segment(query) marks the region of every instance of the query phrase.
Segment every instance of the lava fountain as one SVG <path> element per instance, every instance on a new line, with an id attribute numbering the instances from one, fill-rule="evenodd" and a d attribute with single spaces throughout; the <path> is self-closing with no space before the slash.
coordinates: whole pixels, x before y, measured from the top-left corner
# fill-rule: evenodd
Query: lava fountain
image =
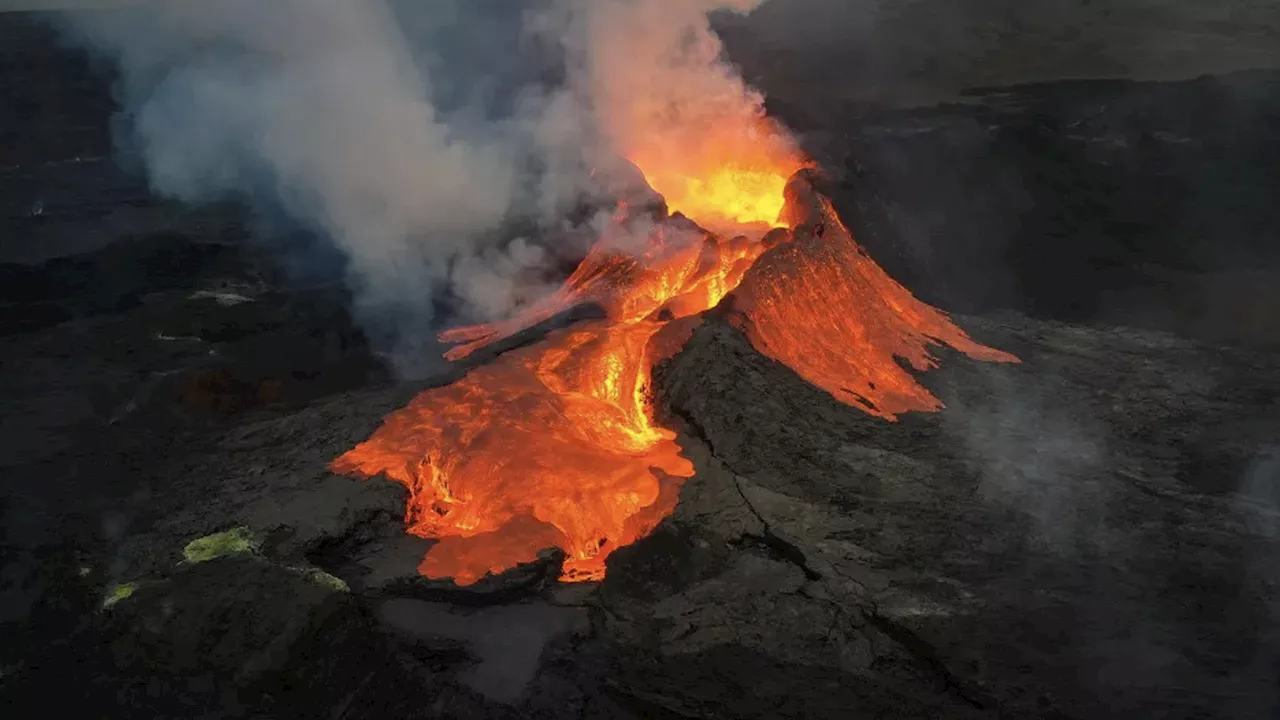
<path id="1" fill-rule="evenodd" d="M 649 394 L 653 366 L 679 351 L 704 312 L 735 292 L 731 319 L 759 350 L 843 402 L 891 420 L 900 412 L 937 410 L 942 405 L 894 360 L 899 356 L 921 371 L 933 366 L 927 347 L 941 342 L 984 361 L 1017 361 L 1011 356 L 976 344 L 940 312 L 917 300 L 868 258 L 806 178 L 800 157 L 762 119 L 755 142 L 709 141 L 698 178 L 645 157 L 632 158 L 677 214 L 669 218 L 635 217 L 621 206 L 611 226 L 560 289 L 506 321 L 446 331 L 440 339 L 457 345 L 446 355 L 457 360 L 581 304 L 592 303 L 604 310 L 604 318 L 553 331 L 536 343 L 498 356 L 450 385 L 424 391 L 406 407 L 390 414 L 374 435 L 333 462 L 334 471 L 368 477 L 383 475 L 409 488 L 406 522 L 410 534 L 437 539 L 419 567 L 424 575 L 465 584 L 535 559 L 539 551 L 554 546 L 566 552 L 563 581 L 600 580 L 609 553 L 648 534 L 675 506 L 682 483 L 695 474 L 670 429 L 657 425 Z M 743 230 L 781 228 L 757 237 L 708 233 L 683 214 L 702 224 Z"/>

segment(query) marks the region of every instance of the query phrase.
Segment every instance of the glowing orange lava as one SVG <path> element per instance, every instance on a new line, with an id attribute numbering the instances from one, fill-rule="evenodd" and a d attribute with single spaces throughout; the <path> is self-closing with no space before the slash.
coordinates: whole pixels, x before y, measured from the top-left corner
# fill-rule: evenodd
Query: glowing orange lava
<path id="1" fill-rule="evenodd" d="M 735 294 L 735 314 L 730 320 L 746 333 L 754 347 L 843 402 L 890 421 L 903 411 L 937 411 L 943 405 L 895 360 L 904 360 L 917 372 L 937 367 L 928 347 L 944 344 L 976 359 L 997 362 L 1019 362 L 1014 356 L 976 343 L 943 313 L 915 298 L 907 289 L 892 279 L 854 240 L 826 198 L 818 195 L 802 177 L 787 185 L 786 219 L 793 228 L 790 241 L 772 250 L 749 273 Z"/>
<path id="2" fill-rule="evenodd" d="M 607 553 L 648 533 L 675 506 L 680 482 L 694 473 L 691 463 L 680 456 L 674 433 L 652 425 L 645 395 L 661 323 L 616 324 L 602 320 L 555 332 L 534 345 L 506 354 L 448 386 L 423 392 L 406 408 L 391 414 L 374 437 L 337 461 L 337 470 L 371 476 L 382 472 L 411 490 L 406 518 L 411 534 L 440 539 L 419 568 L 428 577 L 451 577 L 460 585 L 534 559 L 541 548 L 559 547 L 566 551 L 565 579 L 602 578 Z"/>
<path id="3" fill-rule="evenodd" d="M 680 456 L 674 432 L 655 425 L 648 395 L 651 367 L 681 348 L 696 319 L 691 316 L 717 304 L 738 282 L 765 246 L 742 237 L 729 241 L 674 223 L 649 227 L 642 253 L 632 255 L 616 250 L 608 237 L 599 242 L 559 291 L 507 322 L 450 331 L 445 337 L 466 343 L 451 351 L 458 358 L 584 302 L 598 303 L 608 318 L 551 333 L 541 342 L 503 355 L 451 385 L 422 392 L 407 408 L 391 414 L 374 436 L 334 462 L 334 471 L 369 476 L 384 474 L 410 488 L 406 518 L 411 534 L 440 539 L 419 568 L 428 577 L 451 577 L 460 585 L 534 559 L 539 550 L 554 546 L 565 550 L 564 580 L 600 579 L 608 553 L 641 537 L 673 509 L 683 480 L 694 475 L 691 463 Z"/>
<path id="4" fill-rule="evenodd" d="M 629 159 L 642 170 L 649 185 L 665 198 L 672 212 L 680 212 L 705 227 L 717 232 L 733 233 L 748 229 L 768 229 L 780 226 L 779 219 L 784 204 L 784 189 L 789 178 L 804 165 L 789 137 L 765 117 L 741 126 L 722 126 L 707 132 L 696 148 L 654 143 L 632 153 Z"/>
<path id="5" fill-rule="evenodd" d="M 447 331 L 441 339 L 458 344 L 447 356 L 458 359 L 587 302 L 600 306 L 606 317 L 552 332 L 538 343 L 503 354 L 448 386 L 428 390 L 388 417 L 374 435 L 333 462 L 334 471 L 370 477 L 383 474 L 410 489 L 406 518 L 411 534 L 438 539 L 420 566 L 422 574 L 466 584 L 536 558 L 538 551 L 554 546 L 565 550 L 564 581 L 600 579 L 610 552 L 642 537 L 675 508 L 681 484 L 695 473 L 670 430 L 656 425 L 650 398 L 651 368 L 680 350 L 704 312 L 734 292 L 733 319 L 758 349 L 844 402 L 889 419 L 908 410 L 937 410 L 941 404 L 894 360 L 900 356 L 918 370 L 933 366 L 926 347 L 942 342 L 982 360 L 1016 361 L 1010 356 L 974 343 L 941 313 L 915 299 L 867 257 L 801 172 L 788 184 L 786 174 L 802 166 L 796 158 L 772 166 L 744 150 L 745 164 L 710 166 L 702 181 L 641 163 L 654 187 L 671 193 L 672 206 L 705 223 L 725 222 L 737 228 L 756 223 L 785 226 L 759 240 L 711 235 L 676 217 L 657 224 L 621 213 L 561 289 L 507 321 Z M 762 157 L 779 161 L 770 149 Z"/>

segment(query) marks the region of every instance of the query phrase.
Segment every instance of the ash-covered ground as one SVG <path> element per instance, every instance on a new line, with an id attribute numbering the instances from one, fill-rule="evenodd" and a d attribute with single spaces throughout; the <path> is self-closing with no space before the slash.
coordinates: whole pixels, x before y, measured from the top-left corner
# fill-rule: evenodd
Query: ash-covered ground
<path id="1" fill-rule="evenodd" d="M 921 297 L 953 312 L 975 339 L 1019 355 L 1022 365 L 984 365 L 950 354 L 924 380 L 948 408 L 887 423 L 840 404 L 759 353 L 714 313 L 657 376 L 660 408 L 698 468 L 675 513 L 650 537 L 613 555 L 603 584 L 555 585 L 556 555 L 464 590 L 416 574 L 427 543 L 402 533 L 403 490 L 391 483 L 335 477 L 325 467 L 428 383 L 395 383 L 354 322 L 333 260 L 297 248 L 311 238 L 270 236 L 237 207 L 180 208 L 159 201 L 111 160 L 109 87 L 28 17 L 0 16 L 5 96 L 0 163 L 1 271 L 0 509 L 3 513 L 0 694 L 15 718 L 85 710 L 98 717 L 822 718 L 867 717 L 1273 717 L 1280 688 L 1280 364 L 1275 229 L 1280 72 L 1250 72 L 1179 82 L 1061 82 L 976 91 L 953 103 L 905 109 L 854 103 L 833 111 L 827 85 L 768 87 L 768 55 L 729 47 L 830 174 L 836 206 L 875 258 Z"/>

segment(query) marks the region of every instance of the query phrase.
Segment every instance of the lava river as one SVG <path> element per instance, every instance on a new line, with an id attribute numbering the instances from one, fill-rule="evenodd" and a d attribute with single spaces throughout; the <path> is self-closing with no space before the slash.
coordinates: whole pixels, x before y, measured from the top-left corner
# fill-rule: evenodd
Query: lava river
<path id="1" fill-rule="evenodd" d="M 334 471 L 366 477 L 385 475 L 409 488 L 406 520 L 410 534 L 437 539 L 419 567 L 424 575 L 465 584 L 535 559 L 539 551 L 556 546 L 566 553 L 562 580 L 602 579 L 608 554 L 648 534 L 675 506 L 682 483 L 695 473 L 671 431 L 655 423 L 650 394 L 651 370 L 680 349 L 703 313 L 733 293 L 730 319 L 759 350 L 842 402 L 892 421 L 901 412 L 937 410 L 942 405 L 894 359 L 899 357 L 919 371 L 934 366 L 928 346 L 943 343 L 980 360 L 1015 362 L 1017 358 L 975 343 L 942 313 L 914 298 L 862 251 L 825 199 L 813 190 L 798 160 L 772 155 L 706 173 L 706 182 L 646 171 L 649 182 L 677 210 L 686 210 L 698 224 L 677 215 L 659 220 L 620 209 L 613 224 L 561 288 L 507 321 L 444 332 L 441 340 L 456 344 L 447 357 L 458 359 L 587 302 L 601 307 L 604 317 L 550 332 L 538 342 L 498 356 L 452 384 L 424 391 L 405 408 L 389 414 L 374 435 L 333 462 Z M 726 226 L 755 227 L 758 239 L 708 233 L 700 228 Z M 671 199 L 697 196 L 693 207 Z"/>

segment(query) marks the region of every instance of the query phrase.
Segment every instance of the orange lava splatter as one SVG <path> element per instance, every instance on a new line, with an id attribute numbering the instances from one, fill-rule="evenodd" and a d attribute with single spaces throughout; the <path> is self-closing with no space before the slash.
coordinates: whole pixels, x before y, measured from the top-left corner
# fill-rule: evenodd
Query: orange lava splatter
<path id="1" fill-rule="evenodd" d="M 383 474 L 410 489 L 406 518 L 409 533 L 438 540 L 419 567 L 423 575 L 468 584 L 535 558 L 540 550 L 555 546 L 565 551 L 564 581 L 602 579 L 608 554 L 646 535 L 675 508 L 681 484 L 695 473 L 670 430 L 656 425 L 649 395 L 652 367 L 681 349 L 702 313 L 734 292 L 734 320 L 757 348 L 842 401 L 889 420 L 908 410 L 937 410 L 941 404 L 893 359 L 900 356 L 919 371 L 934 366 L 926 347 L 942 342 L 983 360 L 1016 361 L 1012 356 L 976 344 L 940 312 L 916 300 L 863 253 L 824 198 L 815 194 L 801 173 L 788 185 L 786 174 L 802 166 L 795 158 L 779 165 L 767 152 L 764 160 L 710 167 L 701 181 L 640 164 L 657 189 L 666 188 L 673 207 L 702 222 L 724 221 L 737 228 L 761 222 L 785 227 L 758 240 L 712 235 L 676 218 L 649 226 L 620 212 L 614 230 L 602 237 L 561 289 L 507 321 L 448 331 L 441 339 L 458 344 L 447 356 L 456 360 L 586 302 L 602 307 L 605 318 L 554 331 L 537 343 L 503 354 L 448 386 L 428 390 L 388 417 L 374 435 L 333 462 L 334 471 L 370 477 Z"/>

